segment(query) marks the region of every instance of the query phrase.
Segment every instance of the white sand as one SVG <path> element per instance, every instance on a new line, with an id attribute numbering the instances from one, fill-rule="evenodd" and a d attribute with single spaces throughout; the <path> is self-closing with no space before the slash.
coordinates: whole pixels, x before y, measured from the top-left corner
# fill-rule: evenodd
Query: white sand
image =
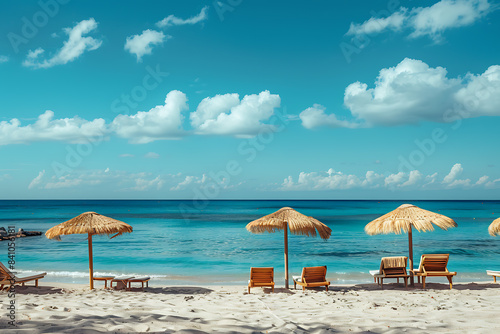
<path id="1" fill-rule="evenodd" d="M 486 283 L 455 284 L 451 291 L 446 284 L 429 283 L 427 290 L 405 288 L 401 285 L 384 284 L 384 291 L 374 284 L 347 286 L 332 286 L 328 293 L 322 289 L 301 291 L 277 288 L 275 293 L 269 293 L 270 289 L 254 288 L 249 295 L 246 287 L 239 286 L 219 287 L 191 287 L 187 286 L 167 287 L 152 287 L 144 291 L 112 291 L 100 289 L 90 291 L 81 285 L 55 283 L 58 287 L 41 281 L 42 287 L 18 287 L 16 297 L 18 327 L 16 333 L 89 333 L 104 332 L 127 333 L 153 332 L 182 333 L 350 333 L 499 333 L 500 284 Z M 9 298 L 3 291 L 0 295 L 1 306 L 0 331 L 9 328 L 6 317 Z"/>

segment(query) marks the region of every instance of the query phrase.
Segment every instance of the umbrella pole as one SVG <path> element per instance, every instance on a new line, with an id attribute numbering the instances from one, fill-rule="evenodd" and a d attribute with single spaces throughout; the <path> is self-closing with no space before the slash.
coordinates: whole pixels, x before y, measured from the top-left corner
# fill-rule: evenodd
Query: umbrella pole
<path id="1" fill-rule="evenodd" d="M 414 281 L 413 268 L 414 270 L 413 263 L 413 253 L 412 234 L 412 227 L 410 223 L 409 232 L 408 230 L 409 246 L 409 259 L 410 277 L 410 285 L 413 286 L 414 286 Z"/>
<path id="2" fill-rule="evenodd" d="M 93 261 L 92 242 L 92 234 L 88 233 L 88 242 L 89 260 L 89 271 L 90 283 L 90 287 L 91 291 L 94 287 L 93 284 Z"/>
<path id="3" fill-rule="evenodd" d="M 288 289 L 289 289 L 289 284 L 288 265 L 288 223 L 286 223 L 284 231 L 284 248 L 285 268 L 285 288 Z"/>

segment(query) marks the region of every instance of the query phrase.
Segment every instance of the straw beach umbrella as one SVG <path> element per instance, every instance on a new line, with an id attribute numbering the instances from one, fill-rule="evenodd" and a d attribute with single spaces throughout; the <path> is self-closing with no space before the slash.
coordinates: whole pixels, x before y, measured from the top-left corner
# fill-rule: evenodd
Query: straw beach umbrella
<path id="1" fill-rule="evenodd" d="M 412 232 L 412 228 L 414 228 L 420 232 L 434 231 L 433 223 L 434 224 L 444 230 L 457 226 L 456 222 L 452 219 L 443 215 L 428 211 L 411 204 L 404 204 L 396 209 L 376 219 L 365 226 L 365 232 L 370 235 L 394 233 L 397 234 L 408 233 L 409 245 L 409 262 L 410 270 L 413 270 L 413 255 Z M 414 285 L 413 275 L 411 275 L 411 284 Z"/>
<path id="2" fill-rule="evenodd" d="M 285 287 L 289 289 L 288 274 L 288 228 L 292 234 L 312 236 L 319 234 L 322 239 L 327 240 L 331 234 L 331 229 L 327 226 L 314 218 L 306 216 L 289 207 L 284 207 L 277 211 L 247 224 L 246 229 L 253 233 L 260 233 L 267 232 L 272 233 L 280 230 L 284 230 L 284 247 L 285 269 Z"/>
<path id="3" fill-rule="evenodd" d="M 88 234 L 89 265 L 90 281 L 90 289 L 93 289 L 93 263 L 92 240 L 92 235 L 108 235 L 116 233 L 111 239 L 123 233 L 128 233 L 132 232 L 132 227 L 126 223 L 104 216 L 94 212 L 86 212 L 70 220 L 55 226 L 48 230 L 45 234 L 47 238 L 59 240 L 61 235 L 78 234 Z"/>
<path id="4" fill-rule="evenodd" d="M 495 236 L 500 235 L 500 218 L 499 218 L 495 220 L 489 225 L 489 226 L 488 230 L 490 235 L 493 236 Z"/>

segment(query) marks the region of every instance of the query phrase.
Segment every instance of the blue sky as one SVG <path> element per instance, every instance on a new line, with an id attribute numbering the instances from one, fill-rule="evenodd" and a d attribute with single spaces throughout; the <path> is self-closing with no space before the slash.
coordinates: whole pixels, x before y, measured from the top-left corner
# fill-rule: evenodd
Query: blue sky
<path id="1" fill-rule="evenodd" d="M 157 199 L 293 198 L 298 199 L 499 199 L 500 189 L 499 122 L 500 110 L 500 69 L 499 50 L 500 15 L 497 2 L 484 0 L 304 2 L 223 0 L 215 1 L 90 1 L 44 0 L 2 3 L 0 46 L 0 199 L 138 198 Z"/>

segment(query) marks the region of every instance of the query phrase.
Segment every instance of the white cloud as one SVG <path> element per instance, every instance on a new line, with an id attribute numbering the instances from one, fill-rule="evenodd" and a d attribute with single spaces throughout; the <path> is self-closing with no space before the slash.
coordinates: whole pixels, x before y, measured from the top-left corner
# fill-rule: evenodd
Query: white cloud
<path id="1" fill-rule="evenodd" d="M 484 73 L 477 75 L 468 73 L 464 77 L 448 78 L 446 69 L 442 67 L 433 68 L 419 60 L 406 58 L 394 67 L 385 68 L 380 71 L 373 88 L 369 88 L 368 84 L 359 82 L 352 83 L 345 89 L 344 104 L 350 111 L 354 119 L 347 121 L 337 121 L 335 114 L 325 115 L 324 109 L 308 108 L 315 112 L 301 113 L 302 125 L 307 128 L 311 128 L 325 125 L 346 127 L 351 128 L 365 126 L 391 126 L 407 124 L 415 124 L 423 121 L 436 122 L 454 122 L 459 119 L 486 116 L 500 116 L 500 65 L 490 66 Z"/>
<path id="2" fill-rule="evenodd" d="M 448 29 L 461 27 L 473 24 L 488 13 L 491 7 L 487 0 L 443 0 L 429 7 L 420 7 L 412 10 L 409 20 L 409 24 L 413 30 L 411 37 L 417 37 L 427 35 L 435 39 L 439 39 L 442 32 Z"/>
<path id="3" fill-rule="evenodd" d="M 474 184 L 477 186 L 484 185 L 489 180 L 489 176 L 483 175 L 485 176 L 480 177 L 476 183 Z"/>
<path id="4" fill-rule="evenodd" d="M 396 31 L 401 29 L 405 20 L 406 20 L 407 12 L 406 8 L 401 8 L 389 16 L 385 18 L 377 18 L 373 17 L 361 24 L 351 23 L 350 27 L 346 35 L 355 35 L 374 34 L 382 32 L 385 30 L 392 30 Z"/>
<path id="5" fill-rule="evenodd" d="M 176 185 L 170 188 L 170 190 L 174 191 L 186 189 L 187 187 L 191 185 L 196 184 L 200 185 L 201 184 L 205 184 L 208 180 L 208 178 L 204 173 L 201 177 L 188 175 L 180 182 Z"/>
<path id="6" fill-rule="evenodd" d="M 163 44 L 168 37 L 162 32 L 148 29 L 149 30 L 145 30 L 140 34 L 130 36 L 126 38 L 126 42 L 124 48 L 132 54 L 135 54 L 137 58 L 137 62 L 142 62 L 142 58 L 144 55 L 148 55 L 152 53 L 153 46 Z"/>
<path id="7" fill-rule="evenodd" d="M 377 173 L 373 171 L 367 171 L 365 175 L 360 177 L 354 174 L 346 174 L 342 172 L 331 169 L 325 172 L 300 172 L 296 182 L 292 176 L 286 177 L 278 189 L 294 191 L 297 190 L 342 190 L 358 188 L 361 189 L 371 189 L 384 188 L 392 191 L 403 190 L 428 190 L 477 187 L 492 188 L 500 184 L 500 179 L 488 182 L 489 176 L 482 176 L 473 184 L 470 179 L 459 179 L 458 176 L 462 173 L 463 169 L 459 163 L 452 167 L 450 173 L 444 177 L 447 182 L 435 182 L 438 172 L 429 175 L 425 175 L 418 170 L 414 170 L 409 173 L 400 172 L 387 175 Z"/>
<path id="8" fill-rule="evenodd" d="M 153 159 L 157 159 L 161 156 L 157 153 L 153 152 L 149 152 L 143 157 Z"/>
<path id="9" fill-rule="evenodd" d="M 17 144 L 28 143 L 38 141 L 64 141 L 74 143 L 79 143 L 100 140 L 108 133 L 104 119 L 96 119 L 89 121 L 82 119 L 77 116 L 73 118 L 53 119 L 54 115 L 52 111 L 48 110 L 39 116 L 36 122 L 25 126 L 21 126 L 21 122 L 17 119 L 13 119 L 8 122 L 4 121 L 0 122 L 0 145 Z"/>
<path id="10" fill-rule="evenodd" d="M 299 116 L 302 122 L 302 124 L 305 128 L 310 129 L 320 127 L 325 127 L 338 128 L 342 127 L 347 128 L 355 128 L 360 127 L 360 124 L 338 119 L 335 114 L 331 114 L 327 115 L 325 112 L 326 108 L 323 106 L 318 104 L 314 104 L 313 107 L 310 107 L 301 112 Z"/>
<path id="11" fill-rule="evenodd" d="M 202 100 L 198 106 L 197 110 L 190 115 L 191 123 L 197 134 L 214 135 L 231 135 L 242 138 L 251 137 L 256 135 L 260 132 L 266 130 L 274 131 L 274 127 L 272 125 L 265 123 L 274 113 L 274 109 L 280 107 L 281 100 L 279 95 L 272 94 L 268 91 L 264 91 L 259 94 L 246 95 L 240 102 L 238 94 L 233 94 L 217 95 L 211 98 L 209 97 Z"/>
<path id="12" fill-rule="evenodd" d="M 39 186 L 42 182 L 42 179 L 45 173 L 45 170 L 44 170 L 40 172 L 39 173 L 31 182 L 28 187 L 28 189 L 32 189 Z"/>
<path id="13" fill-rule="evenodd" d="M 463 170 L 463 168 L 461 164 L 457 163 L 451 169 L 448 175 L 445 176 L 443 180 L 443 183 L 447 184 L 451 184 L 452 183 L 462 174 Z"/>
<path id="14" fill-rule="evenodd" d="M 63 47 L 57 51 L 55 55 L 48 59 L 40 60 L 39 57 L 46 51 L 42 48 L 38 48 L 33 51 L 30 50 L 25 61 L 23 63 L 24 66 L 36 68 L 48 68 L 57 65 L 65 64 L 74 60 L 83 54 L 84 52 L 98 49 L 102 45 L 102 41 L 85 35 L 93 31 L 97 28 L 98 24 L 93 18 L 79 22 L 72 28 L 65 28 L 64 31 L 68 36 L 68 40 L 64 42 Z"/>
<path id="15" fill-rule="evenodd" d="M 400 31 L 407 29 L 411 31 L 410 37 L 414 38 L 422 36 L 428 36 L 438 42 L 441 38 L 441 34 L 445 31 L 449 29 L 472 25 L 491 11 L 492 7 L 488 0 L 442 0 L 429 7 L 417 7 L 410 10 L 402 7 L 389 16 L 380 18 L 372 17 L 361 24 L 351 23 L 350 27 L 346 35 L 366 35 L 375 34 L 390 30 L 395 31 Z"/>
<path id="16" fill-rule="evenodd" d="M 415 185 L 423 179 L 423 177 L 422 173 L 417 170 L 414 170 L 410 172 L 408 180 L 402 184 L 401 183 L 401 187 L 406 187 Z"/>
<path id="17" fill-rule="evenodd" d="M 205 21 L 208 17 L 207 13 L 209 8 L 210 7 L 206 6 L 201 9 L 200 13 L 190 18 L 186 19 L 182 19 L 177 17 L 173 15 L 170 15 L 162 20 L 156 23 L 156 26 L 160 28 L 165 28 L 173 26 L 184 25 L 193 25 L 197 23 Z"/>
<path id="18" fill-rule="evenodd" d="M 134 179 L 135 185 L 132 189 L 132 190 L 143 191 L 155 188 L 159 191 L 161 189 L 164 183 L 160 176 L 158 176 L 156 178 L 152 180 L 148 180 L 141 177 Z"/>
<path id="19" fill-rule="evenodd" d="M 167 94 L 164 105 L 157 106 L 146 112 L 139 112 L 134 115 L 118 115 L 113 121 L 111 126 L 113 130 L 120 137 L 129 139 L 130 142 L 136 144 L 145 144 L 156 140 L 173 139 L 178 139 L 186 133 L 182 128 L 183 117 L 182 112 L 188 109 L 187 98 L 185 94 L 177 90 L 173 90 Z"/>
<path id="20" fill-rule="evenodd" d="M 405 173 L 401 172 L 400 172 L 396 174 L 392 174 L 388 176 L 384 179 L 384 183 L 385 187 L 391 188 L 396 186 L 400 186 L 403 182 L 405 178 Z"/>
<path id="21" fill-rule="evenodd" d="M 9 61 L 9 57 L 4 55 L 0 55 L 0 63 L 3 63 Z"/>

